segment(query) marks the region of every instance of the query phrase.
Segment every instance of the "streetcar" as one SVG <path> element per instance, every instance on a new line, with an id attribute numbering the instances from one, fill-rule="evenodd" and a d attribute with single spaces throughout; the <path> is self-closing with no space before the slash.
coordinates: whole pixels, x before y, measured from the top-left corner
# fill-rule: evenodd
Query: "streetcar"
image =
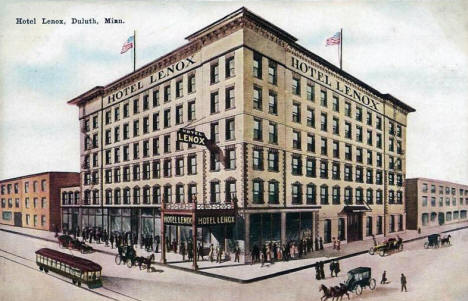
<path id="1" fill-rule="evenodd" d="M 71 279 L 74 284 L 81 286 L 81 283 L 87 284 L 88 288 L 96 288 L 102 286 L 102 274 L 101 276 L 102 267 L 98 264 L 86 259 L 57 251 L 47 248 L 43 248 L 36 251 L 36 263 L 41 271 L 47 273 L 51 271 Z"/>

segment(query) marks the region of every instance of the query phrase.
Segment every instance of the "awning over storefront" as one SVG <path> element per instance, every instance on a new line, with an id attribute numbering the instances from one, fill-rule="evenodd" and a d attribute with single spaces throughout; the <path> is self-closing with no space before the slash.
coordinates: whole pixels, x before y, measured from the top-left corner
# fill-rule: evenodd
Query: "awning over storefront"
<path id="1" fill-rule="evenodd" d="M 347 205 L 349 206 L 344 206 L 342 210 L 339 214 L 357 213 L 364 212 L 369 212 L 373 210 L 368 206 L 362 205 Z"/>

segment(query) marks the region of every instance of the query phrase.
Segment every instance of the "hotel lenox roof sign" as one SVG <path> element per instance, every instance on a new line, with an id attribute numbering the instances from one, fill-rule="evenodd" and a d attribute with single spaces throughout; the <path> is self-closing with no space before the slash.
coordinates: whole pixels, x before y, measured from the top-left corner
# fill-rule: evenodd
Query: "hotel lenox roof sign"
<path id="1" fill-rule="evenodd" d="M 327 86 L 333 90 L 352 99 L 357 101 L 370 108 L 379 112 L 381 112 L 381 105 L 378 101 L 363 93 L 357 90 L 343 82 L 316 68 L 302 60 L 295 57 L 291 55 L 291 66 L 298 71 L 303 74 Z"/>
<path id="2" fill-rule="evenodd" d="M 106 97 L 106 104 L 110 104 L 116 101 L 124 99 L 138 93 L 143 89 L 148 88 L 162 81 L 167 78 L 177 75 L 196 64 L 196 58 L 192 55 L 171 65 L 148 76 L 139 81 L 132 84 L 111 94 Z"/>

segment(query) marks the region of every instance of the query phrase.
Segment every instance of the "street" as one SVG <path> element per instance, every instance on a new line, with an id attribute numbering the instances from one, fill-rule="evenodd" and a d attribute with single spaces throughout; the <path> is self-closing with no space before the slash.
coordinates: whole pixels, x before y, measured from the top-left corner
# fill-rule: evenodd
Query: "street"
<path id="1" fill-rule="evenodd" d="M 248 284 L 241 284 L 160 266 L 155 264 L 151 273 L 134 268 L 130 269 L 123 265 L 117 266 L 114 262 L 114 257 L 103 253 L 95 253 L 83 255 L 77 252 L 59 249 L 58 244 L 11 233 L 0 231 L 0 254 L 1 300 L 108 300 L 217 300 L 251 300 L 266 299 L 270 301 L 297 300 L 320 300 L 321 294 L 318 289 L 322 283 L 327 286 L 336 285 L 346 280 L 346 271 L 361 266 L 368 266 L 372 268 L 372 276 L 377 282 L 377 287 L 373 292 L 366 287 L 360 297 L 351 293 L 350 300 L 465 300 L 468 287 L 464 281 L 468 276 L 466 253 L 468 246 L 468 229 L 452 232 L 452 246 L 435 249 L 423 249 L 424 240 L 406 243 L 403 251 L 384 257 L 366 254 L 340 261 L 341 272 L 338 278 L 331 278 L 328 263 L 325 267 L 326 280 L 315 281 L 315 269 L 312 268 Z M 69 279 L 51 273 L 47 275 L 39 271 L 35 263 L 35 250 L 45 247 L 52 248 L 95 261 L 103 267 L 103 287 L 91 290 L 84 286 L 80 288 L 73 285 Z M 400 292 L 400 273 L 406 274 L 408 292 Z M 380 278 L 385 269 L 390 284 L 380 285 Z M 254 274 L 260 269 L 270 269 L 259 265 L 245 267 Z M 284 264 L 279 262 L 274 265 Z"/>

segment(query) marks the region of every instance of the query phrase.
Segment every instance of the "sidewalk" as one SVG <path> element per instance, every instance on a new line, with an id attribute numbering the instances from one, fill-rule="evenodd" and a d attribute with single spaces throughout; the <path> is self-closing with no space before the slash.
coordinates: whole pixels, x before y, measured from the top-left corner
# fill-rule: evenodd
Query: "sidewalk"
<path id="1" fill-rule="evenodd" d="M 316 262 L 321 261 L 329 262 L 333 259 L 342 259 L 366 253 L 373 244 L 373 240 L 365 240 L 342 245 L 341 251 L 337 251 L 327 247 L 323 250 L 309 253 L 306 258 L 271 264 L 266 264 L 262 267 L 258 264 L 252 265 L 235 263 L 232 261 L 227 261 L 220 264 L 208 261 L 206 256 L 204 261 L 198 261 L 199 271 L 193 271 L 191 262 L 182 262 L 181 255 L 170 252 L 166 253 L 167 261 L 167 267 L 196 273 L 207 276 L 243 283 L 253 282 L 313 267 Z M 451 231 L 461 228 L 468 228 L 468 222 L 463 222 L 422 230 L 420 235 L 416 230 L 409 230 L 399 235 L 405 242 L 423 238 L 430 234 Z M 0 229 L 9 232 L 13 232 L 32 237 L 47 240 L 53 242 L 58 242 L 55 233 L 44 231 L 17 227 L 5 225 L 0 225 Z M 108 254 L 113 256 L 117 254 L 117 250 L 105 246 L 104 243 L 98 244 L 93 242 L 91 245 L 96 251 Z M 137 246 L 136 251 L 138 256 L 142 256 L 146 257 L 151 254 L 142 249 Z M 155 263 L 159 265 L 161 253 L 155 253 Z M 382 241 L 383 237 L 377 240 Z"/>

